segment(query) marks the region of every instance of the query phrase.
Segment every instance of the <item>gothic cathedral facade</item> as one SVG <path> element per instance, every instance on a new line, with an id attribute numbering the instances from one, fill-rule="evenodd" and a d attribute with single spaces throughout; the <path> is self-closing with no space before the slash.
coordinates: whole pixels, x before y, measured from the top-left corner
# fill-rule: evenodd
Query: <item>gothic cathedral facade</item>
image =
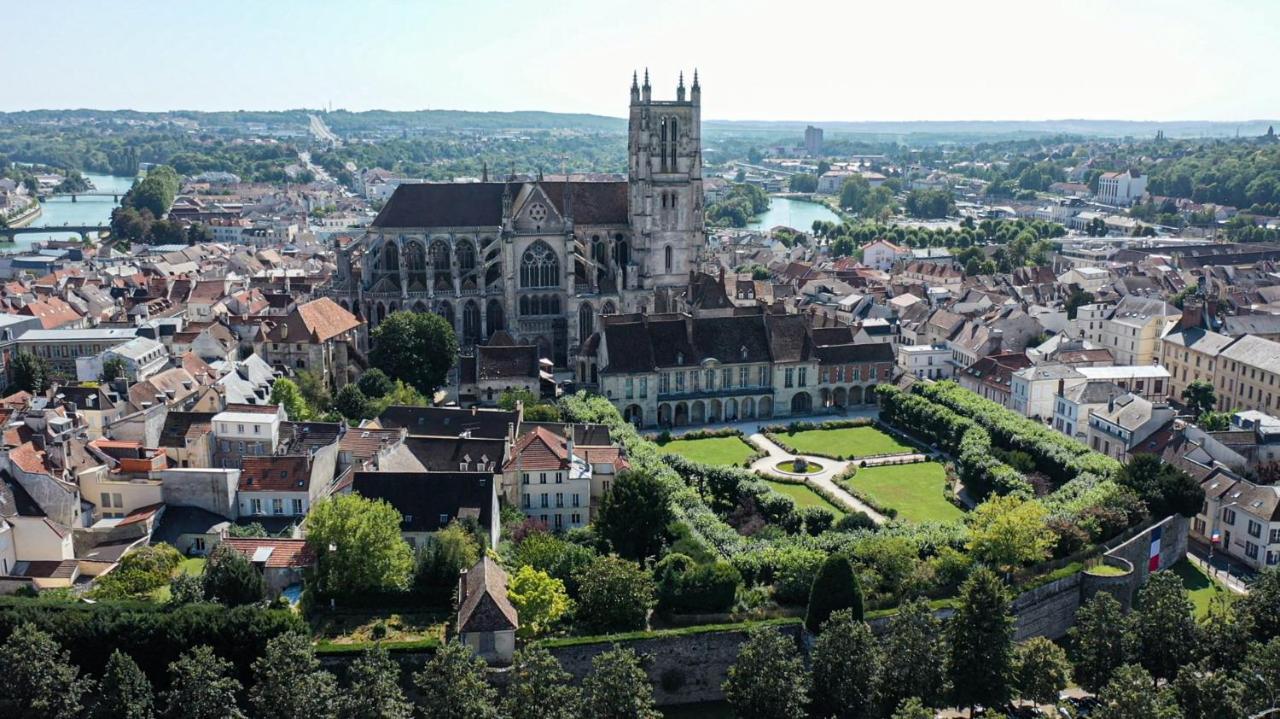
<path id="1" fill-rule="evenodd" d="M 338 270 L 331 291 L 337 301 L 375 328 L 393 311 L 437 312 L 454 326 L 464 353 L 502 330 L 518 343 L 537 345 L 541 356 L 564 368 L 599 328 L 601 315 L 670 310 L 663 299 L 685 284 L 705 244 L 700 127 L 700 88 L 696 73 L 687 92 L 681 75 L 674 100 L 654 101 L 646 70 L 643 84 L 633 75 L 628 126 L 628 174 L 626 180 L 592 180 L 570 175 L 522 180 L 510 175 L 502 182 L 405 184 L 397 188 L 363 237 L 338 251 Z"/>

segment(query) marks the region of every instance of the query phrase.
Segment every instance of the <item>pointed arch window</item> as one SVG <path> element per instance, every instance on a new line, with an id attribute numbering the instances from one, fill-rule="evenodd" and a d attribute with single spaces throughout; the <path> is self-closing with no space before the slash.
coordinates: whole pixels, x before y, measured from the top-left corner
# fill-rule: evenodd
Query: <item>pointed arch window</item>
<path id="1" fill-rule="evenodd" d="M 666 245 L 664 252 L 664 258 L 665 272 L 669 274 L 672 272 L 673 262 L 673 251 L 671 245 Z"/>
<path id="2" fill-rule="evenodd" d="M 552 249 L 544 242 L 540 240 L 533 244 L 523 253 L 520 270 L 520 283 L 523 288 L 558 287 L 560 283 L 560 272 L 559 261 Z"/>
<path id="3" fill-rule="evenodd" d="M 678 122 L 676 118 L 671 118 L 670 123 L 668 144 L 669 162 L 669 170 L 673 172 L 677 171 L 677 167 L 678 135 Z"/>

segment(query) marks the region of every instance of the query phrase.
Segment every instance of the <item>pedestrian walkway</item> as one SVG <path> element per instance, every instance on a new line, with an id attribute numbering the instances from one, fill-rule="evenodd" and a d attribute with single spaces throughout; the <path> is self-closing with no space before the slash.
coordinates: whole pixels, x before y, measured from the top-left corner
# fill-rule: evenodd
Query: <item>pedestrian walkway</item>
<path id="1" fill-rule="evenodd" d="M 1188 540 L 1187 559 L 1208 576 L 1237 594 L 1247 594 L 1249 590 L 1248 581 L 1255 575 L 1253 570 L 1234 558 L 1219 552 L 1212 554 L 1212 561 L 1209 560 L 1209 548 L 1196 540 Z"/>
<path id="2" fill-rule="evenodd" d="M 758 460 L 751 465 L 750 469 L 761 474 L 778 476 L 781 474 L 774 468 L 779 462 L 793 460 L 799 457 L 823 468 L 820 472 L 803 476 L 805 482 L 821 488 L 825 491 L 847 510 L 864 513 L 878 525 L 885 524 L 887 518 L 837 485 L 834 479 L 844 473 L 850 467 L 850 462 L 808 455 L 795 455 L 788 452 L 761 433 L 757 432 L 747 437 L 748 442 L 760 450 L 766 452 L 767 456 Z"/>

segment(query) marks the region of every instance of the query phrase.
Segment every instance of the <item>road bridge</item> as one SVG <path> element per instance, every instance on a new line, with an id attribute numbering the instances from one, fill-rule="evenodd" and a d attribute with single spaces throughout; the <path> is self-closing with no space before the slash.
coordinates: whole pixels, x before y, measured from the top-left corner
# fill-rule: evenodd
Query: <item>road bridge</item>
<path id="1" fill-rule="evenodd" d="M 87 240 L 95 233 L 100 237 L 110 232 L 110 225 L 65 225 L 57 226 L 0 227 L 0 243 L 13 243 L 18 235 L 25 234 L 72 233 L 80 234 L 81 238 Z"/>

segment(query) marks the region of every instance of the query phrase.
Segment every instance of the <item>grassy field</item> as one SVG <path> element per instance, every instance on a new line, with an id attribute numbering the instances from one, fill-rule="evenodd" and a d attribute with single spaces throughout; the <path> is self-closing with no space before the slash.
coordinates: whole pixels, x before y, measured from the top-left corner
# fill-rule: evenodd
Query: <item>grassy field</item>
<path id="1" fill-rule="evenodd" d="M 180 562 L 177 573 L 199 576 L 204 573 L 206 561 L 206 557 L 186 557 Z M 171 598 L 171 587 L 167 584 L 156 589 L 152 594 L 152 599 L 157 602 L 168 602 Z"/>
<path id="2" fill-rule="evenodd" d="M 1211 602 L 1215 597 L 1227 597 L 1231 602 L 1238 596 L 1208 576 L 1196 565 L 1185 559 L 1172 566 L 1172 570 L 1181 578 L 1190 595 L 1198 618 L 1206 616 Z"/>
<path id="3" fill-rule="evenodd" d="M 840 507 L 833 504 L 805 485 L 766 481 L 771 488 L 780 493 L 791 498 L 795 503 L 798 510 L 813 506 L 820 507 L 831 511 L 841 518 L 846 512 Z"/>
<path id="4" fill-rule="evenodd" d="M 891 454 L 904 454 L 916 451 L 910 446 L 902 443 L 892 436 L 870 426 L 833 429 L 801 431 L 793 435 L 784 433 L 776 436 L 801 454 L 820 453 L 824 455 L 838 455 L 842 457 L 860 457 Z"/>
<path id="5" fill-rule="evenodd" d="M 685 440 L 677 439 L 659 447 L 660 451 L 677 454 L 693 461 L 713 465 L 726 465 L 741 466 L 746 459 L 757 452 L 753 447 L 737 436 Z"/>
<path id="6" fill-rule="evenodd" d="M 944 493 L 946 479 L 944 466 L 936 462 L 919 463 L 865 468 L 858 470 L 849 484 L 871 497 L 880 506 L 897 509 L 899 518 L 912 522 L 947 522 L 960 521 L 964 515 L 963 511 L 946 500 Z"/>

